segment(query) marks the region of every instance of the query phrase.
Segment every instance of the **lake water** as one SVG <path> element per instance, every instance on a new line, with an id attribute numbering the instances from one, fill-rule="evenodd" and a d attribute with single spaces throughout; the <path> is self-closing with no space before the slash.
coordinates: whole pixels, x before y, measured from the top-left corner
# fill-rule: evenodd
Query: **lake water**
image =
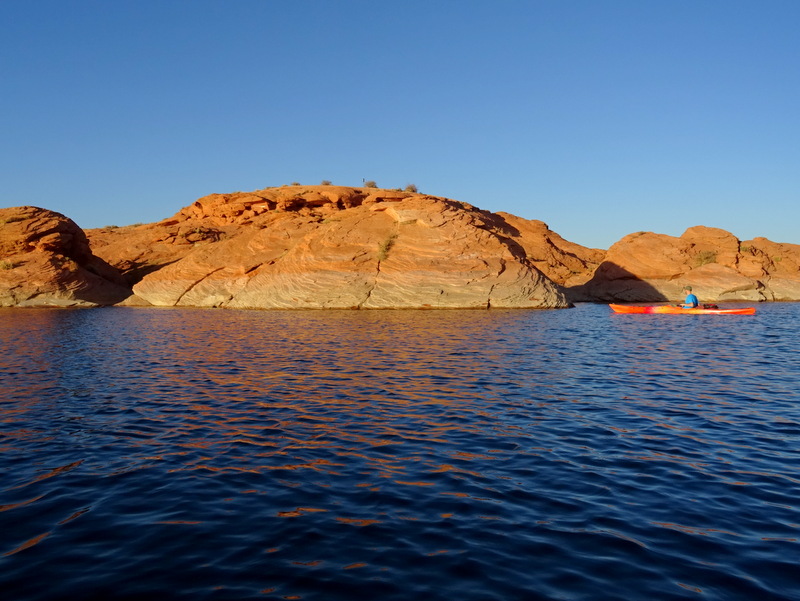
<path id="1" fill-rule="evenodd" d="M 2 598 L 17 601 L 60 599 L 305 600 L 670 600 L 800 599 L 800 304 L 761 304 L 755 316 L 614 315 L 602 304 L 557 311 L 327 311 L 289 312 L 113 308 L 89 310 L 0 310 L 0 588 Z"/>

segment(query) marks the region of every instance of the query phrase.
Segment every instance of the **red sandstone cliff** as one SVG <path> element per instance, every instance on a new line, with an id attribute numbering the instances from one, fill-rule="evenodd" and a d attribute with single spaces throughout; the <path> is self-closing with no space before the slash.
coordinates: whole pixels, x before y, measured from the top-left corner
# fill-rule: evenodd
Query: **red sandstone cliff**
<path id="1" fill-rule="evenodd" d="M 544 222 L 537 220 L 529 220 L 505 213 L 497 213 L 513 231 L 513 240 L 523 248 L 529 261 L 556 283 L 568 289 L 583 284 L 590 279 L 592 275 L 604 259 L 606 253 L 603 250 L 588 248 L 566 240 L 551 230 Z"/>
<path id="2" fill-rule="evenodd" d="M 89 233 L 95 250 L 129 277 L 138 300 L 161 306 L 215 306 L 237 308 L 441 308 L 504 307 L 552 308 L 568 306 L 562 290 L 540 272 L 515 238 L 517 232 L 504 218 L 453 200 L 413 193 L 332 186 L 287 186 L 248 193 L 216 194 L 202 198 L 161 223 L 138 227 L 96 230 Z"/>
<path id="3" fill-rule="evenodd" d="M 208 195 L 159 223 L 83 231 L 60 214 L 31 207 L 0 209 L 0 306 L 115 304 L 132 291 L 125 304 L 270 308 L 499 307 L 563 308 L 570 301 L 673 301 L 681 298 L 681 287 L 690 283 L 702 301 L 749 300 L 800 300 L 800 245 L 777 243 L 761 238 L 743 242 L 724 230 L 697 226 L 676 237 L 644 231 L 624 237 L 607 251 L 587 248 L 565 240 L 540 221 L 523 219 L 506 213 L 492 213 L 449 199 L 407 192 L 334 186 L 287 186 L 250 192 Z"/>
<path id="4" fill-rule="evenodd" d="M 117 271 L 92 254 L 86 235 L 73 221 L 58 213 L 34 207 L 0 208 L 0 306 L 90 306 L 115 304 L 130 295 L 131 291 Z"/>
<path id="5" fill-rule="evenodd" d="M 613 245 L 589 281 L 568 291 L 569 296 L 574 300 L 611 301 L 642 301 L 677 300 L 683 297 L 681 290 L 684 285 L 691 285 L 701 301 L 725 301 L 729 300 L 768 301 L 800 300 L 800 245 L 775 243 L 763 238 L 742 242 L 729 232 L 715 228 L 697 226 L 688 229 L 680 237 L 644 232 L 628 235 Z"/>

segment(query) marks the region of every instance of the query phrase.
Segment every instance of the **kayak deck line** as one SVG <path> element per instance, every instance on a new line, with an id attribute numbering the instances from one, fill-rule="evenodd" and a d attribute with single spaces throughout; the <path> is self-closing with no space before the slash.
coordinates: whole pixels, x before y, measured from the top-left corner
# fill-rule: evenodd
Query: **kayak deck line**
<path id="1" fill-rule="evenodd" d="M 609 306 L 615 313 L 634 314 L 722 314 L 751 315 L 756 313 L 755 307 L 751 307 L 727 309 L 721 309 L 717 308 L 711 309 L 699 308 L 683 308 L 672 305 L 644 306 L 630 305 L 609 304 Z"/>

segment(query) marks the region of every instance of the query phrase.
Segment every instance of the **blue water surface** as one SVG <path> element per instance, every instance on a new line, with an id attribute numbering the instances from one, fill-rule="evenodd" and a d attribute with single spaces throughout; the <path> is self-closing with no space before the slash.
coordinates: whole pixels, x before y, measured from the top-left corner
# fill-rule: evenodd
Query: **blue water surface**
<path id="1" fill-rule="evenodd" d="M 507 600 L 800 599 L 800 304 L 762 304 L 755 316 L 615 315 L 605 305 L 587 305 L 560 311 L 249 311 L 117 308 L 89 310 L 0 309 L 0 592 L 12 600 L 101 599 Z"/>

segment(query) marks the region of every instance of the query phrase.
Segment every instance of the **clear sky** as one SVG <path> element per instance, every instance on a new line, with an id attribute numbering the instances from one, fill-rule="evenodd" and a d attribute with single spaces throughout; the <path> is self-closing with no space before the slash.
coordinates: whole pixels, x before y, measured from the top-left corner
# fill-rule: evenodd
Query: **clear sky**
<path id="1" fill-rule="evenodd" d="M 62 212 L 85 228 L 161 220 L 208 193 L 251 190 L 288 183 L 358 185 L 366 178 L 388 188 L 416 184 L 421 191 L 544 222 L 568 240 L 604 249 L 628 233 L 647 230 L 678 236 L 690 225 L 720 226 L 744 240 L 761 235 L 777 242 L 800 242 L 800 0 L 673 0 L 666 2 L 634 0 L 3 0 L 0 4 L 0 206 L 35 205 Z"/>

